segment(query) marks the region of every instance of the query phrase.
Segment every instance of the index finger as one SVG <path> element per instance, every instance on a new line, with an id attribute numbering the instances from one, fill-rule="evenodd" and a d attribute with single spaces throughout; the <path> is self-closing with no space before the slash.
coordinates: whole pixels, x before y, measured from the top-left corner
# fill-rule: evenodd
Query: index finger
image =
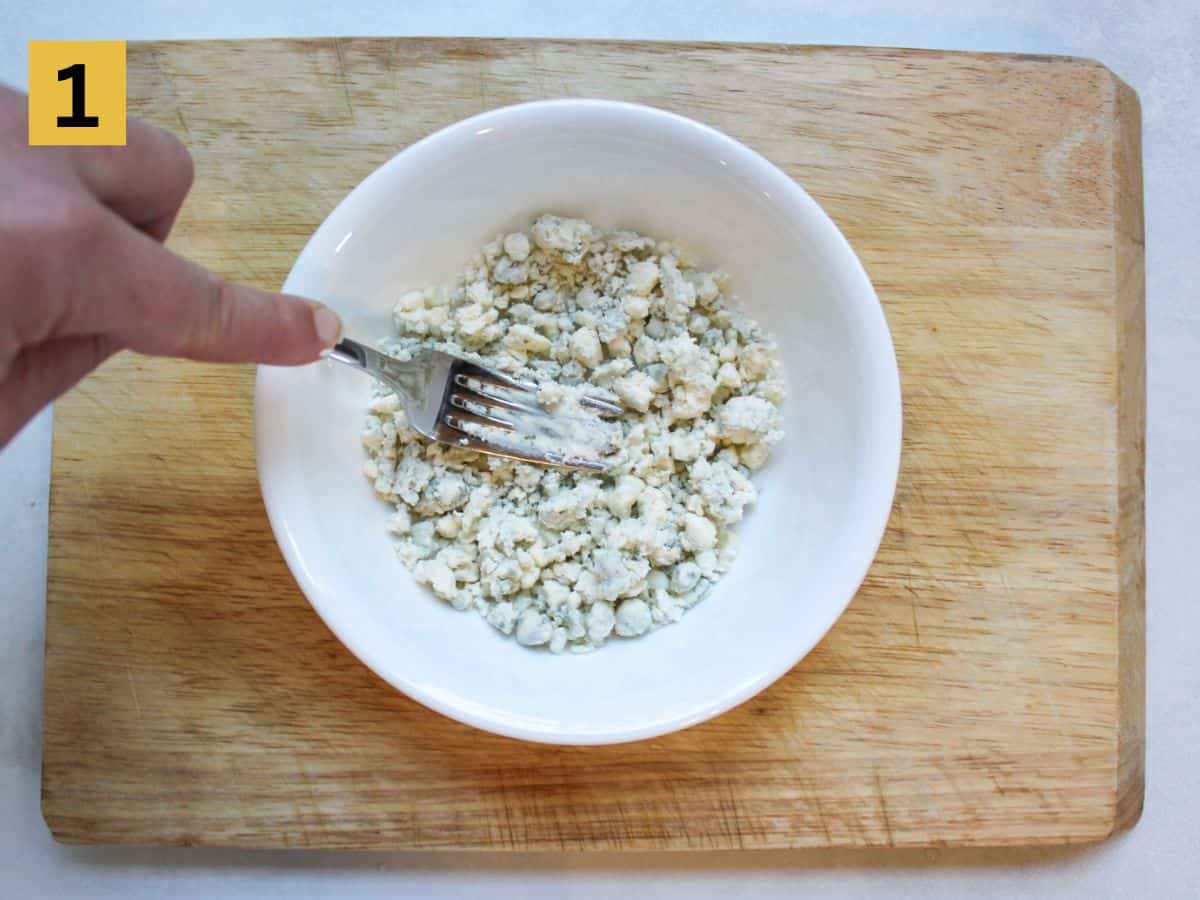
<path id="1" fill-rule="evenodd" d="M 118 345 L 148 354 L 177 356 L 213 362 L 251 362 L 286 365 L 313 361 L 341 338 L 341 321 L 333 311 L 313 301 L 226 282 L 191 261 L 179 257 L 142 232 L 130 228 L 107 211 L 97 211 L 106 220 L 82 250 L 56 335 L 99 334 L 110 336 Z"/>

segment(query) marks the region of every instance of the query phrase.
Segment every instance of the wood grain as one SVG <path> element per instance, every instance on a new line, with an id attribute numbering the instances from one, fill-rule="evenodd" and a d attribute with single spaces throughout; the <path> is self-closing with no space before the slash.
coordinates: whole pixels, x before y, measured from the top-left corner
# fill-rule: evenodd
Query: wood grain
<path id="1" fill-rule="evenodd" d="M 327 40 L 129 45 L 131 109 L 181 133 L 196 155 L 197 183 L 172 240 L 174 247 L 229 277 L 277 287 L 309 234 L 346 191 L 393 152 L 438 127 L 489 107 L 546 96 L 606 96 L 655 104 L 713 124 L 766 154 L 816 195 L 858 249 L 884 301 L 900 358 L 906 407 L 904 458 L 896 506 L 876 564 L 849 610 L 818 649 L 771 689 L 712 723 L 627 747 L 539 747 L 477 732 L 428 711 L 383 684 L 330 636 L 297 589 L 271 539 L 253 469 L 250 370 L 119 356 L 59 404 L 55 419 L 47 637 L 43 813 L 60 841 L 198 845 L 426 848 L 603 849 L 1046 844 L 1097 840 L 1136 821 L 1142 805 L 1144 726 L 1144 311 L 1139 119 L 1136 96 L 1101 66 L 1084 60 L 816 47 L 487 40 Z"/>

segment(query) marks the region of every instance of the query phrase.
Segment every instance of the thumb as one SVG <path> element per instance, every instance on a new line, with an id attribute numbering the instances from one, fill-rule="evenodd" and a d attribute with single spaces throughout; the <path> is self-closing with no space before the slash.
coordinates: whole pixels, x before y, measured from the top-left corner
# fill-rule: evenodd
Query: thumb
<path id="1" fill-rule="evenodd" d="M 340 339 L 343 324 L 335 312 L 321 303 L 224 281 L 195 263 L 179 257 L 143 233 L 119 221 L 96 241 L 90 265 L 79 267 L 83 273 L 68 315 L 72 333 L 108 335 L 117 345 L 148 354 L 177 356 L 209 362 L 251 362 L 280 365 L 312 362 Z"/>

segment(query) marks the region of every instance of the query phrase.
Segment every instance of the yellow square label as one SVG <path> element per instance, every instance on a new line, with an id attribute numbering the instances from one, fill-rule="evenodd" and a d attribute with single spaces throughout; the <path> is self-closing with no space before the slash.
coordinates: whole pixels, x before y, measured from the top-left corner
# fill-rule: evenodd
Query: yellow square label
<path id="1" fill-rule="evenodd" d="M 28 124 L 30 145 L 124 145 L 126 141 L 126 45 L 124 41 L 31 41 L 29 45 L 29 73 Z"/>

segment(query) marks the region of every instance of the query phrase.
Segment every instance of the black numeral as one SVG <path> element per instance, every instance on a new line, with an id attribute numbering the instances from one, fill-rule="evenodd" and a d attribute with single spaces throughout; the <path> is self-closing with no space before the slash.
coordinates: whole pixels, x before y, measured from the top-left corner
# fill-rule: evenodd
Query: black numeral
<path id="1" fill-rule="evenodd" d="M 99 127 L 99 116 L 90 116 L 85 113 L 86 99 L 85 76 L 85 66 L 81 64 L 75 64 L 58 71 L 58 81 L 72 80 L 72 107 L 70 115 L 57 117 L 57 127 Z"/>

